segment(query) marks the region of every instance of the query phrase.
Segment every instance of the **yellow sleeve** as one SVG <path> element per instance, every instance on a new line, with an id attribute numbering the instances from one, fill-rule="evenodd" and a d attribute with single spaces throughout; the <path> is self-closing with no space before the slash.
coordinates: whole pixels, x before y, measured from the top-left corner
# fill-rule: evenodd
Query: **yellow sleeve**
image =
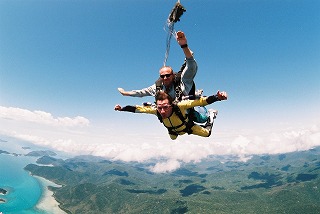
<path id="1" fill-rule="evenodd" d="M 157 114 L 157 111 L 154 107 L 150 106 L 138 106 L 137 104 L 135 113 L 142 113 L 153 114 Z"/>
<path id="2" fill-rule="evenodd" d="M 178 103 L 178 106 L 182 109 L 187 109 L 197 106 L 204 106 L 208 105 L 207 100 L 206 102 L 207 98 L 208 97 L 200 97 L 200 99 L 192 100 L 184 100 Z"/>

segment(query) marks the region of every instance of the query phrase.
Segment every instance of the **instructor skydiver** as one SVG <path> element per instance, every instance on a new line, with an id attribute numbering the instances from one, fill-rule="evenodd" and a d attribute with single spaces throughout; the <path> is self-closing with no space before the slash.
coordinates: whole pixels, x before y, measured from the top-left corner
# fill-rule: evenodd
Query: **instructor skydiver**
<path id="1" fill-rule="evenodd" d="M 193 56 L 193 52 L 189 48 L 185 34 L 181 31 L 176 32 L 176 40 L 182 49 L 185 55 L 185 65 L 182 66 L 181 78 L 177 78 L 177 76 L 173 71 L 172 67 L 168 66 L 164 66 L 159 70 L 160 78 L 160 89 L 166 92 L 174 99 L 181 100 L 182 96 L 194 95 L 195 91 L 194 78 L 197 72 L 198 67 L 196 62 Z M 159 86 L 156 83 L 148 87 L 138 90 L 125 91 L 123 88 L 118 88 L 119 92 L 124 96 L 140 97 L 149 96 L 155 96 L 159 90 Z"/>

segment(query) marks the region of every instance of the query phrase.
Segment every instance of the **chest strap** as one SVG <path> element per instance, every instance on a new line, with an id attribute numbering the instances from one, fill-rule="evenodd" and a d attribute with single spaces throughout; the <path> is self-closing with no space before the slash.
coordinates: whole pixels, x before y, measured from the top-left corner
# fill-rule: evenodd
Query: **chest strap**
<path id="1" fill-rule="evenodd" d="M 169 134 L 175 135 L 179 135 L 179 133 L 185 133 L 192 134 L 192 127 L 194 126 L 194 122 L 191 120 L 184 117 L 180 109 L 177 105 L 173 104 L 172 103 L 173 111 L 177 116 L 178 116 L 181 121 L 181 124 L 177 126 L 171 126 L 169 127 L 164 124 L 164 125 L 168 130 Z M 161 123 L 163 123 L 162 117 L 161 116 L 159 112 L 157 110 L 157 116 Z M 184 126 L 186 127 L 182 130 L 178 131 L 176 130 L 180 128 L 180 127 Z M 170 122 L 170 117 L 169 120 Z"/>

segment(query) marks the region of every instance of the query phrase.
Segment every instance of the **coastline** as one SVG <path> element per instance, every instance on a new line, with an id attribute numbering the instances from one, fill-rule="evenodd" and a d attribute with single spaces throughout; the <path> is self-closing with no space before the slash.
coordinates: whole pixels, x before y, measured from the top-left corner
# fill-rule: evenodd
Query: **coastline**
<path id="1" fill-rule="evenodd" d="M 56 201 L 53 195 L 53 192 L 48 189 L 48 186 L 59 187 L 61 187 L 61 185 L 59 185 L 51 181 L 39 176 L 33 175 L 31 175 L 39 181 L 42 186 L 42 191 L 43 189 L 42 195 L 39 201 L 35 207 L 35 208 L 39 210 L 44 211 L 47 213 L 58 214 L 67 214 L 63 210 L 59 208 L 59 202 Z"/>

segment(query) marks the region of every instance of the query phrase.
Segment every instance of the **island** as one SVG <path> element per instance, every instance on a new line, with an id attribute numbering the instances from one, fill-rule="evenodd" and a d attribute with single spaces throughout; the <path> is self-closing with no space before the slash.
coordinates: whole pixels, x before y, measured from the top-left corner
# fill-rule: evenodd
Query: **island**
<path id="1" fill-rule="evenodd" d="M 3 195 L 7 194 L 7 190 L 6 190 L 2 188 L 0 188 L 0 194 Z"/>
<path id="2" fill-rule="evenodd" d="M 7 190 L 6 190 L 2 188 L 0 188 L 0 195 L 6 195 L 7 194 Z M 0 199 L 0 203 L 4 203 L 7 201 L 5 199 L 1 198 Z"/>
<path id="3" fill-rule="evenodd" d="M 27 150 L 32 148 L 28 147 L 22 147 L 22 149 L 23 149 Z"/>
<path id="4" fill-rule="evenodd" d="M 0 150 L 0 154 L 3 154 L 1 153 L 6 154 L 11 154 L 9 152 L 2 150 Z"/>
<path id="5" fill-rule="evenodd" d="M 49 150 L 44 150 L 46 151 L 32 151 L 25 155 L 26 156 L 32 156 L 36 157 L 45 156 L 54 156 L 58 155 L 54 152 Z"/>

